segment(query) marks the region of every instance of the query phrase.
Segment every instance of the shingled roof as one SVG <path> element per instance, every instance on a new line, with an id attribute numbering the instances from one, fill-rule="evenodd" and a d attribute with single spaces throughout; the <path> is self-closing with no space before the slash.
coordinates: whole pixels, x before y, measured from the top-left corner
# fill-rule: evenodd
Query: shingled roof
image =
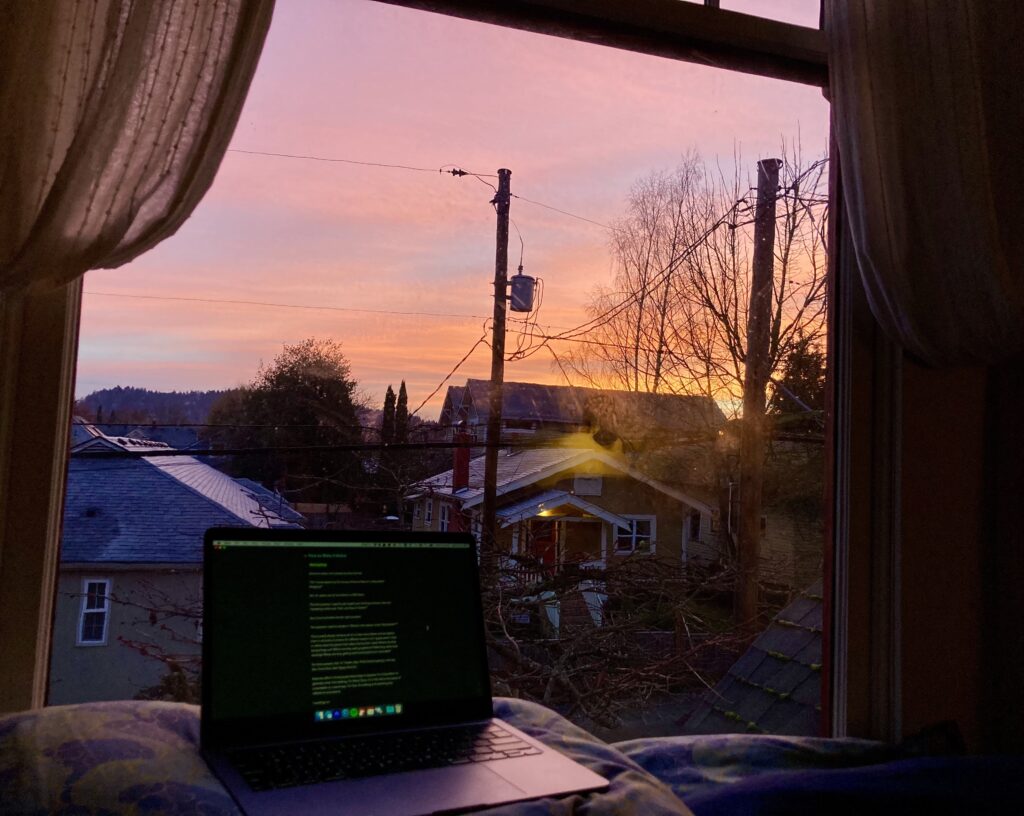
<path id="1" fill-rule="evenodd" d="M 551 446 L 547 447 L 514 449 L 499 453 L 497 464 L 497 495 L 501 496 L 544 479 L 561 471 L 577 467 L 588 461 L 599 461 L 628 476 L 709 514 L 713 511 L 707 504 L 670 486 L 650 478 L 631 467 L 628 463 L 617 456 L 589 448 Z M 457 499 L 463 508 L 472 508 L 483 501 L 485 456 L 470 459 L 468 487 L 453 491 L 453 470 L 449 469 L 419 482 L 410 498 L 425 494 L 446 496 Z"/>
<path id="2" fill-rule="evenodd" d="M 172 450 L 163 444 L 122 438 L 111 439 L 100 435 L 73 449 L 68 468 L 61 556 L 64 563 L 201 563 L 203 537 L 207 528 L 217 526 L 297 527 L 294 509 L 282 514 L 258 492 L 192 457 L 164 455 L 131 457 L 87 455 L 106 448 L 115 452 Z"/>
<path id="3" fill-rule="evenodd" d="M 822 581 L 818 580 L 777 615 L 765 631 L 759 635 L 713 690 L 709 691 L 682 728 L 685 734 L 696 734 L 749 732 L 791 735 L 818 735 L 821 715 L 822 614 Z"/>
<path id="4" fill-rule="evenodd" d="M 634 427 L 647 427 L 653 423 L 662 430 L 704 432 L 721 427 L 726 419 L 713 399 L 702 396 L 660 394 L 519 382 L 504 382 L 502 392 L 502 421 L 520 422 L 533 421 L 543 424 L 557 424 L 575 426 L 600 425 L 611 430 L 626 431 Z M 489 410 L 490 380 L 468 379 L 465 386 L 450 386 L 440 418 L 442 425 L 458 421 L 460 412 L 473 423 L 485 424 Z"/>

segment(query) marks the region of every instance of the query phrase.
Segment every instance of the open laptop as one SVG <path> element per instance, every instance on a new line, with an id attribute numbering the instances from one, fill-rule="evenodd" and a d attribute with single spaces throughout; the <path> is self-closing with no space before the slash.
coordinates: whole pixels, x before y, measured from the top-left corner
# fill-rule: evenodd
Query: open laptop
<path id="1" fill-rule="evenodd" d="M 247 814 L 374 814 L 408 816 L 478 808 L 522 800 L 604 788 L 608 781 L 504 722 L 493 719 L 475 546 L 469 534 L 319 531 L 215 528 L 205 538 L 201 748 L 210 766 Z"/>

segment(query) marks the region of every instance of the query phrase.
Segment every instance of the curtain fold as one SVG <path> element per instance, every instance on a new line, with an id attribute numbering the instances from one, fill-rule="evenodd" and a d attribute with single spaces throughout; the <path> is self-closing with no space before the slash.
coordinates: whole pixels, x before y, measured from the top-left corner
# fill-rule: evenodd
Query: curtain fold
<path id="1" fill-rule="evenodd" d="M 112 268 L 126 263 L 175 232 L 193 210 L 211 184 L 237 122 L 271 21 L 273 0 L 177 0 L 173 2 L 134 2 L 130 0 L 46 0 L 3 4 L 0 8 L 0 164 L 0 291 L 66 283 L 92 268 Z"/>
<path id="2" fill-rule="evenodd" d="M 1018 224 L 1024 213 L 1024 4 L 1011 0 L 826 0 L 825 26 L 830 48 L 830 85 L 847 210 L 858 263 L 872 308 L 884 329 L 911 354 L 932 365 L 987 364 L 1024 354 L 1024 226 Z"/>

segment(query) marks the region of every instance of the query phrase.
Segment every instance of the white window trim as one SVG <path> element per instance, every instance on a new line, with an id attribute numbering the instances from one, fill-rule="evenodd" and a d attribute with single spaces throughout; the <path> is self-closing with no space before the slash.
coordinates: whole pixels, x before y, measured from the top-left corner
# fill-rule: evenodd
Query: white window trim
<path id="1" fill-rule="evenodd" d="M 76 646 L 107 646 L 108 638 L 111 606 L 110 601 L 110 579 L 104 578 L 86 577 L 82 579 L 79 615 L 77 619 L 76 638 Z M 86 614 L 95 614 L 101 611 L 103 615 L 102 637 L 97 640 L 83 640 L 82 635 Z M 102 594 L 103 604 L 102 608 L 87 608 L 90 584 L 103 584 Z"/>
<path id="2" fill-rule="evenodd" d="M 445 532 L 449 530 L 450 522 L 450 515 L 451 507 L 449 504 L 442 502 L 439 507 L 439 530 Z"/>
<path id="3" fill-rule="evenodd" d="M 433 522 L 434 499 L 427 499 L 425 507 L 425 512 L 424 521 L 425 525 L 429 527 Z"/>
<path id="4" fill-rule="evenodd" d="M 620 531 L 616 528 L 613 544 L 614 553 L 620 555 L 638 553 L 646 555 L 655 553 L 656 549 L 657 535 L 657 519 L 656 515 L 646 514 L 624 514 L 623 518 L 634 522 L 639 521 L 650 521 L 650 546 L 648 550 L 640 551 L 636 550 L 636 525 L 634 524 L 630 535 L 631 547 L 627 548 L 618 546 L 621 536 Z"/>

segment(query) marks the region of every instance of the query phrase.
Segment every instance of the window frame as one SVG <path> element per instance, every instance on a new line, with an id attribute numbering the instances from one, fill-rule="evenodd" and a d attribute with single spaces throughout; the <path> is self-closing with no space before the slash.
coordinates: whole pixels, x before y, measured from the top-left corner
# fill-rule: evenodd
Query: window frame
<path id="1" fill-rule="evenodd" d="M 425 501 L 424 525 L 428 528 L 432 526 L 433 522 L 434 499 L 430 498 Z"/>
<path id="2" fill-rule="evenodd" d="M 438 523 L 438 527 L 441 532 L 446 532 L 450 529 L 451 511 L 451 505 L 446 502 L 439 502 Z"/>
<path id="3" fill-rule="evenodd" d="M 108 645 L 108 640 L 111 608 L 110 593 L 111 580 L 107 578 L 83 577 L 81 583 L 82 588 L 76 632 L 76 646 L 87 647 L 104 646 Z M 98 639 L 84 639 L 84 630 L 86 615 L 95 615 L 102 614 L 102 636 Z M 90 589 L 90 585 L 102 585 L 103 589 L 101 594 L 102 606 L 98 608 L 88 606 L 92 596 Z"/>
<path id="4" fill-rule="evenodd" d="M 45 704 L 57 575 L 67 444 L 76 367 L 82 279 L 52 291 L 0 296 L 0 640 L 8 650 L 0 670 L 0 713 L 38 707 Z M 676 0 L 635 0 L 627 5 L 607 0 L 512 0 L 498 5 L 481 0 L 377 0 L 382 2 L 582 41 L 820 87 L 828 94 L 828 61 L 824 31 Z M 880 418 L 868 428 L 852 426 L 849 405 L 855 390 L 860 403 L 873 399 L 871 383 L 854 386 L 851 369 L 862 374 L 880 366 L 884 376 L 899 379 L 898 365 L 877 352 L 851 364 L 849 280 L 837 258 L 841 242 L 837 236 L 830 245 L 830 301 L 829 396 L 836 419 L 829 442 L 835 459 L 828 477 L 832 495 L 827 526 L 826 567 L 826 610 L 837 638 L 824 644 L 834 667 L 830 685 L 827 671 L 822 710 L 839 712 L 825 733 L 844 735 L 847 669 L 846 654 L 850 522 L 871 514 L 879 502 L 859 500 L 891 486 L 851 470 L 851 436 L 869 449 L 899 453 L 890 439 L 876 443 L 872 436 Z M 894 400 L 879 421 L 897 423 L 899 406 Z M 829 194 L 836 213 L 841 197 L 835 185 Z M 895 487 L 881 501 L 897 505 Z M 848 506 L 850 493 L 858 494 L 857 507 Z M 862 681 L 858 693 L 872 694 Z"/>
<path id="5" fill-rule="evenodd" d="M 622 517 L 632 522 L 628 539 L 630 543 L 629 547 L 620 547 L 619 542 L 625 537 L 620 528 L 616 527 L 613 545 L 613 554 L 618 555 L 630 555 L 635 554 L 652 555 L 656 552 L 657 536 L 657 516 L 652 514 L 623 514 Z M 638 532 L 637 527 L 637 522 L 645 522 L 649 523 L 648 545 L 647 549 L 637 549 Z"/>

